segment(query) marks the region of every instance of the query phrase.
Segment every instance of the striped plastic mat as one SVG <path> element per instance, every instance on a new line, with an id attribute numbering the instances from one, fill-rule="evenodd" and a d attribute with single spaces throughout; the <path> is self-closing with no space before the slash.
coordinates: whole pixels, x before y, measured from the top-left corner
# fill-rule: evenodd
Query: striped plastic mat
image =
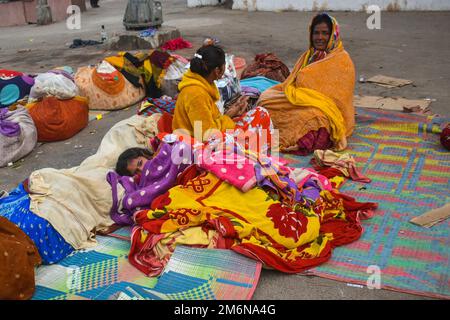
<path id="1" fill-rule="evenodd" d="M 450 153 L 440 145 L 438 132 L 441 124 L 450 122 L 450 118 L 432 118 L 410 114 L 358 108 L 355 131 L 349 141 L 349 148 L 345 151 L 353 154 L 361 172 L 372 179 L 372 183 L 364 184 L 348 180 L 340 190 L 360 201 L 379 202 L 379 208 L 373 218 L 363 221 L 364 232 L 362 237 L 352 244 L 336 248 L 330 261 L 313 269 L 311 273 L 319 276 L 336 280 L 365 285 L 370 284 L 381 288 L 439 298 L 450 298 L 450 219 L 436 225 L 429 229 L 411 224 L 408 220 L 450 202 Z M 310 157 L 287 156 L 288 163 L 292 166 L 300 167 L 309 166 Z"/>
<path id="2" fill-rule="evenodd" d="M 222 300 L 220 299 L 243 300 L 251 298 L 258 283 L 262 264 L 227 250 L 198 249 L 194 248 L 178 247 L 175 251 L 164 272 L 159 278 L 149 278 L 129 264 L 127 257 L 130 247 L 130 242 L 118 238 L 97 236 L 99 244 L 91 250 L 79 250 L 55 265 L 38 267 L 36 274 L 36 290 L 32 300 L 78 300 L 82 299 L 97 300 L 107 300 L 111 299 L 130 300 L 150 299 L 155 300 L 184 300 L 201 299 Z M 124 237 L 130 229 L 125 229 L 120 232 Z"/>

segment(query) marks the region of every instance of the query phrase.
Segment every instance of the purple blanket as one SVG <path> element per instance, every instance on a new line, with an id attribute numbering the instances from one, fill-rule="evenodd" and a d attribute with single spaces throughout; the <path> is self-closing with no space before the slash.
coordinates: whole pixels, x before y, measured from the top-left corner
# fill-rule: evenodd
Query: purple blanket
<path id="1" fill-rule="evenodd" d="M 176 180 L 179 173 L 183 172 L 192 162 L 192 153 L 188 150 L 188 155 L 182 158 L 183 150 L 187 151 L 189 147 L 184 142 L 177 142 L 172 145 L 162 142 L 160 146 L 159 150 L 154 158 L 147 161 L 139 179 L 127 176 L 120 176 L 115 172 L 109 172 L 107 175 L 107 181 L 111 184 L 112 188 L 113 205 L 111 211 L 111 217 L 118 225 L 134 225 L 133 217 L 134 213 L 140 210 L 149 209 L 152 201 L 157 197 L 165 193 L 176 184 Z M 117 189 L 119 183 L 125 190 L 125 194 L 123 198 L 119 200 Z M 176 153 L 178 157 L 172 157 Z"/>
<path id="2" fill-rule="evenodd" d="M 18 123 L 12 121 L 11 122 L 9 118 L 13 118 L 13 112 L 9 112 L 6 108 L 2 108 L 1 110 L 0 108 L 0 134 L 9 137 L 19 136 L 21 131 L 20 126 Z"/>

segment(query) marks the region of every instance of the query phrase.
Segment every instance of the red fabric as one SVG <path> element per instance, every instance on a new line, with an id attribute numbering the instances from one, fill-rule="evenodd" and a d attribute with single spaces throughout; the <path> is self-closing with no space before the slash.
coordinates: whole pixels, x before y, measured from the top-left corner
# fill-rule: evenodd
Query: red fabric
<path id="1" fill-rule="evenodd" d="M 329 167 L 324 167 L 314 166 L 314 169 L 319 173 L 329 179 L 336 177 L 336 176 L 345 177 L 343 173 L 339 170 L 335 168 Z"/>
<path id="2" fill-rule="evenodd" d="M 192 48 L 192 44 L 181 37 L 179 38 L 173 39 L 166 42 L 162 47 L 163 50 L 169 50 L 173 51 L 174 50 L 178 50 L 186 48 Z"/>
<path id="3" fill-rule="evenodd" d="M 267 78 L 272 79 L 276 81 L 283 82 L 289 76 L 290 72 L 288 68 L 278 57 L 271 53 L 265 53 L 256 55 L 254 63 L 245 68 L 240 78 L 243 79 L 258 76 L 263 76 Z"/>
<path id="4" fill-rule="evenodd" d="M 314 152 L 314 150 L 324 150 L 328 149 L 332 147 L 333 143 L 330 138 L 330 133 L 324 128 L 322 127 L 317 130 L 311 130 L 305 135 L 297 141 L 299 148 L 300 149 L 291 153 L 302 156 L 305 156 Z"/>
<path id="5" fill-rule="evenodd" d="M 89 119 L 89 112 L 88 105 L 86 100 L 78 99 L 60 100 L 54 97 L 45 97 L 42 101 L 38 102 L 29 108 L 29 112 L 36 126 L 38 134 L 38 141 L 43 142 L 48 142 L 64 140 L 70 138 L 87 126 Z"/>
<path id="6" fill-rule="evenodd" d="M 358 212 L 362 213 L 366 212 L 368 213 L 372 212 L 378 208 L 378 203 L 368 202 L 357 202 L 353 197 L 337 192 L 332 192 L 333 195 L 338 198 L 343 200 L 344 207 L 346 211 L 353 212 Z M 369 214 L 363 214 L 365 215 L 360 218 L 369 218 L 372 216 Z"/>
<path id="7" fill-rule="evenodd" d="M 440 138 L 441 144 L 448 150 L 450 150 L 450 124 L 447 124 L 447 125 L 443 130 L 441 133 Z"/>
<path id="8" fill-rule="evenodd" d="M 312 157 L 311 161 L 310 161 L 316 171 L 330 179 L 336 176 L 340 176 L 348 178 L 344 174 L 341 170 L 331 167 L 323 167 L 318 165 L 316 159 Z M 354 181 L 366 183 L 370 183 L 371 179 L 362 175 L 353 164 L 350 168 L 347 168 L 349 174 L 351 179 Z"/>
<path id="9" fill-rule="evenodd" d="M 141 242 L 141 238 L 140 234 L 141 230 L 140 228 L 135 228 L 132 233 L 131 240 L 131 246 L 130 253 L 128 257 L 130 263 L 139 270 L 145 274 L 151 276 L 159 274 L 161 269 L 165 266 L 170 258 L 170 256 L 168 256 L 163 259 L 158 258 L 154 253 L 153 249 L 160 240 L 164 238 L 165 234 L 148 234 L 149 241 Z"/>
<path id="10" fill-rule="evenodd" d="M 373 211 L 377 209 L 378 205 L 377 203 L 367 202 L 357 202 L 353 197 L 336 192 L 332 192 L 333 198 L 343 201 L 344 210 L 345 210 L 346 221 L 333 219 L 326 220 L 322 222 L 320 230 L 321 233 L 333 233 L 333 238 L 332 243 L 333 247 L 341 246 L 358 240 L 362 234 L 363 230 L 360 220 L 370 218 L 373 216 Z"/>
<path id="11" fill-rule="evenodd" d="M 172 124 L 173 116 L 169 113 L 163 113 L 157 124 L 158 130 L 161 133 L 172 133 Z"/>
<path id="12" fill-rule="evenodd" d="M 332 247 L 330 241 L 324 249 L 320 257 L 308 259 L 303 259 L 295 260 L 287 262 L 271 252 L 267 250 L 263 250 L 259 247 L 255 245 L 248 243 L 242 243 L 238 245 L 232 247 L 231 250 L 246 256 L 252 259 L 258 257 L 257 261 L 258 260 L 264 263 L 264 265 L 286 273 L 298 273 L 306 270 L 321 264 L 329 260 L 331 256 L 331 252 Z"/>
<path id="13" fill-rule="evenodd" d="M 19 72 L 11 70 L 4 69 L 0 69 L 0 77 L 8 77 L 6 78 L 21 76 L 24 74 L 21 72 Z"/>
<path id="14" fill-rule="evenodd" d="M 178 176 L 176 181 L 176 185 L 184 185 L 191 180 L 197 177 L 202 171 L 197 165 L 192 165 L 187 168 Z"/>

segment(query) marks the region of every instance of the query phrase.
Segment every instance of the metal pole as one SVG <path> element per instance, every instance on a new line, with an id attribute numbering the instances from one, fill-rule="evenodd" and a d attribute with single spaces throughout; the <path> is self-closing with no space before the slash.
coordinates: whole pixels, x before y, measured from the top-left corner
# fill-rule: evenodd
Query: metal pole
<path id="1" fill-rule="evenodd" d="M 48 4 L 47 0 L 38 0 L 37 3 L 37 24 L 40 25 L 47 25 L 52 23 L 52 18 L 51 9 L 49 5 Z"/>

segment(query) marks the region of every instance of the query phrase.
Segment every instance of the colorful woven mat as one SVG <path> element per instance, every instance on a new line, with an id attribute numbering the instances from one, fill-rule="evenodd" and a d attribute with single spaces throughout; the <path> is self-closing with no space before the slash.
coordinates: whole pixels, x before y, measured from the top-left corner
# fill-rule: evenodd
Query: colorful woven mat
<path id="1" fill-rule="evenodd" d="M 112 237 L 97 236 L 99 245 L 90 250 L 80 250 L 55 265 L 38 267 L 36 275 L 36 290 L 32 300 L 77 300 L 81 299 L 100 300 L 116 299 L 125 300 L 149 299 L 156 300 L 172 300 L 211 299 L 220 300 L 224 299 L 243 300 L 251 298 L 258 283 L 262 264 L 228 250 L 215 250 L 178 247 L 168 264 L 163 274 L 158 278 L 149 278 L 129 264 L 127 257 L 130 247 L 130 242 Z M 123 229 L 122 235 L 129 233 L 129 229 Z"/>
<path id="2" fill-rule="evenodd" d="M 379 208 L 373 218 L 363 221 L 364 233 L 360 239 L 352 244 L 336 248 L 330 261 L 311 270 L 312 274 L 336 280 L 364 285 L 377 283 L 376 277 L 380 271 L 379 283 L 381 288 L 439 298 L 450 298 L 450 219 L 433 226 L 429 229 L 411 224 L 408 220 L 450 202 L 450 152 L 444 149 L 439 142 L 439 125 L 450 121 L 449 118 L 429 118 L 410 114 L 358 108 L 356 121 L 357 126 L 349 142 L 349 148 L 345 151 L 353 155 L 361 172 L 373 180 L 368 184 L 358 183 L 348 180 L 340 190 L 360 201 L 379 202 Z M 290 165 L 296 167 L 309 167 L 310 157 L 289 156 L 284 156 Z"/>

